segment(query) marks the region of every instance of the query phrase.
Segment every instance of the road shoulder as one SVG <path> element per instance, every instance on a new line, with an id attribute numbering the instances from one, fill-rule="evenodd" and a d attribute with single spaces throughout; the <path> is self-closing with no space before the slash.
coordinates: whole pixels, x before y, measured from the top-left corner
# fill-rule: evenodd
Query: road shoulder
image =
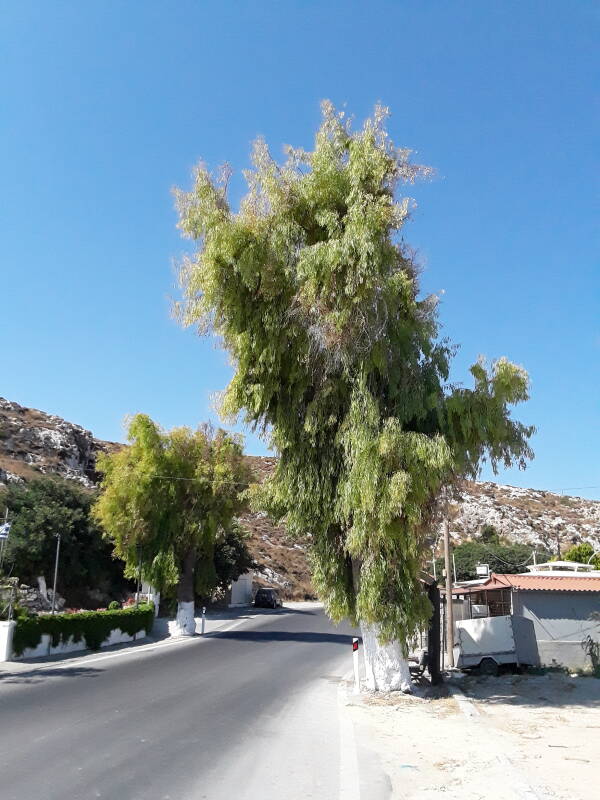
<path id="1" fill-rule="evenodd" d="M 350 695 L 347 709 L 354 723 L 357 741 L 366 741 L 377 754 L 391 781 L 393 798 L 408 800 L 433 800 L 442 794 L 449 800 L 483 800 L 489 796 L 490 786 L 502 787 L 502 797 L 507 800 L 586 800 L 595 781 L 597 717 L 600 706 L 600 680 L 562 675 L 530 676 L 505 675 L 498 678 L 465 678 L 428 692 L 423 696 L 363 694 L 358 698 Z"/>

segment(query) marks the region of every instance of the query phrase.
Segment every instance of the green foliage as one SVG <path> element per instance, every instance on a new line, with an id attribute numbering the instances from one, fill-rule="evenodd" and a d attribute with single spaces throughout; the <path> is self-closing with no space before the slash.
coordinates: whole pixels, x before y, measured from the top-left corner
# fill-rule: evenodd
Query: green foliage
<path id="1" fill-rule="evenodd" d="M 588 635 L 581 644 L 586 654 L 590 659 L 592 675 L 597 678 L 600 678 L 600 643 L 590 635 Z"/>
<path id="2" fill-rule="evenodd" d="M 26 484 L 9 484 L 2 497 L 3 504 L 8 508 L 12 523 L 10 536 L 6 545 L 5 562 L 22 582 L 35 585 L 39 574 L 51 578 L 54 566 L 57 534 L 61 535 L 60 565 L 57 590 L 71 601 L 75 595 L 79 601 L 84 591 L 80 587 L 93 587 L 109 595 L 121 592 L 126 584 L 123 575 L 123 565 L 112 557 L 111 546 L 102 537 L 101 531 L 90 515 L 94 494 L 75 483 L 45 475 Z"/>
<path id="3" fill-rule="evenodd" d="M 481 529 L 479 537 L 480 541 L 485 544 L 500 544 L 500 539 L 501 539 L 499 531 L 493 525 L 489 524 L 484 524 Z"/>
<path id="4" fill-rule="evenodd" d="M 277 165 L 261 139 L 254 145 L 253 168 L 245 174 L 250 188 L 237 214 L 230 209 L 226 194 L 228 171 L 214 179 L 203 165 L 197 168 L 193 191 L 177 193 L 181 230 L 200 244 L 196 253 L 181 264 L 182 301 L 177 308 L 182 322 L 216 334 L 230 352 L 236 371 L 223 399 L 222 413 L 233 418 L 242 412 L 245 422 L 268 434 L 280 458 L 273 478 L 254 496 L 255 504 L 286 523 L 290 533 L 311 534 L 314 583 L 332 618 L 378 623 L 383 637 L 406 641 L 431 612 L 418 584 L 425 538 L 432 525 L 441 492 L 461 476 L 476 476 L 484 458 L 497 465 L 523 464 L 532 455 L 527 442 L 533 429 L 511 420 L 509 406 L 527 399 L 528 381 L 525 371 L 502 358 L 487 367 L 482 360 L 473 366 L 474 389 L 447 385 L 452 346 L 439 338 L 435 297 L 419 298 L 418 268 L 400 233 L 411 209 L 408 200 L 395 200 L 397 184 L 428 176 L 430 171 L 411 162 L 409 151 L 393 147 L 385 127 L 386 109 L 378 108 L 361 130 L 353 132 L 347 119 L 326 103 L 312 153 L 288 148 L 288 161 Z"/>
<path id="5" fill-rule="evenodd" d="M 108 610 L 117 610 L 121 608 L 121 604 L 117 601 L 113 600 L 108 605 Z"/>
<path id="6" fill-rule="evenodd" d="M 241 438 L 204 426 L 195 431 L 185 428 L 163 431 L 147 416 L 138 413 L 130 422 L 128 435 L 131 446 L 111 455 L 101 455 L 97 467 L 103 474 L 102 491 L 94 507 L 94 515 L 115 544 L 115 554 L 126 562 L 126 574 L 132 577 L 137 574 L 140 558 L 144 577 L 167 596 L 177 587 L 180 600 L 193 600 L 194 589 L 207 594 L 218 581 L 214 566 L 214 549 L 217 541 L 231 532 L 234 518 L 243 508 L 242 494 L 249 480 L 248 468 L 243 461 Z"/>
<path id="7" fill-rule="evenodd" d="M 530 545 L 520 544 L 502 544 L 486 543 L 479 541 L 467 541 L 453 548 L 454 560 L 456 567 L 456 579 L 460 581 L 473 580 L 479 577 L 476 572 L 477 563 L 488 564 L 491 572 L 503 574 L 518 574 L 526 571 L 526 566 L 533 563 L 532 553 L 533 549 Z M 537 562 L 544 562 L 550 559 L 550 553 L 544 550 L 537 549 L 536 554 Z M 436 561 L 436 571 L 440 576 L 444 567 L 444 559 L 439 557 Z"/>
<path id="8" fill-rule="evenodd" d="M 249 551 L 247 544 L 248 534 L 234 522 L 232 526 L 216 543 L 214 555 L 214 565 L 217 576 L 218 586 L 223 590 L 227 589 L 229 585 L 243 574 L 255 568 L 256 564 Z"/>
<path id="9" fill-rule="evenodd" d="M 23 619 L 29 619 L 32 615 L 28 608 L 17 603 L 12 608 L 12 619 L 16 620 Z M 5 606 L 0 609 L 0 620 L 7 620 L 9 617 L 9 606 Z"/>
<path id="10" fill-rule="evenodd" d="M 593 565 L 595 569 L 600 569 L 600 552 L 595 554 L 595 550 L 593 546 L 586 542 L 570 547 L 564 554 L 562 559 L 586 564 L 589 563 Z"/>
<path id="11" fill-rule="evenodd" d="M 69 614 L 64 613 L 52 615 L 47 614 L 18 618 L 13 637 L 13 649 L 16 655 L 21 655 L 25 649 L 38 647 L 43 634 L 50 634 L 53 648 L 65 643 L 72 637 L 74 642 L 85 641 L 86 648 L 97 651 L 103 642 L 109 637 L 112 631 L 118 629 L 131 636 L 144 630 L 147 635 L 151 632 L 154 620 L 154 605 L 150 603 L 119 610 L 97 611 L 86 611 Z"/>

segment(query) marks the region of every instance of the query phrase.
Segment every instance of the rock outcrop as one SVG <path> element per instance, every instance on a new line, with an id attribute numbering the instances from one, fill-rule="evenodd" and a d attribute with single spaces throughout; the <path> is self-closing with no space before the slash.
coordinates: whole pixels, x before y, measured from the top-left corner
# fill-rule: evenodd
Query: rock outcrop
<path id="1" fill-rule="evenodd" d="M 30 479 L 41 474 L 58 474 L 66 478 L 78 481 L 90 489 L 100 480 L 95 467 L 98 452 L 114 450 L 121 445 L 95 439 L 91 432 L 78 425 L 68 422 L 61 418 L 0 398 L 0 483 L 17 482 Z"/>
<path id="2" fill-rule="evenodd" d="M 41 588 L 32 587 L 25 584 L 20 584 L 16 578 L 5 578 L 0 580 L 0 611 L 5 617 L 9 605 L 25 608 L 32 613 L 46 613 L 52 610 L 52 588 L 43 592 Z M 65 599 L 57 592 L 56 597 L 55 610 L 59 612 L 65 609 Z"/>

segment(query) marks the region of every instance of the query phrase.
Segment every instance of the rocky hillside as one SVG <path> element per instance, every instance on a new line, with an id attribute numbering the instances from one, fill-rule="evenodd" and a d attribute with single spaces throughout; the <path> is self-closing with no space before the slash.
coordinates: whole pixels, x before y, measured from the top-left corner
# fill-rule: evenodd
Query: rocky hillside
<path id="1" fill-rule="evenodd" d="M 477 536 L 484 524 L 491 524 L 507 537 L 516 542 L 542 546 L 555 553 L 581 541 L 588 541 L 600 549 L 600 502 L 559 495 L 539 490 L 518 488 L 487 482 L 466 482 L 463 486 L 458 500 L 452 510 L 451 533 L 456 542 Z M 97 452 L 115 449 L 122 445 L 95 439 L 89 431 L 62 419 L 0 398 L 0 485 L 9 481 L 28 480 L 41 474 L 54 473 L 79 481 L 92 489 L 99 477 L 95 470 Z M 250 543 L 253 554 L 259 565 L 259 581 L 280 588 L 286 596 L 301 598 L 312 594 L 307 564 L 305 543 L 290 539 L 283 528 L 275 525 L 265 514 L 247 513 L 242 520 L 251 537 Z M 262 480 L 274 469 L 275 458 L 248 456 L 255 474 Z"/>
<path id="2" fill-rule="evenodd" d="M 487 482 L 476 482 L 466 481 L 463 486 L 458 503 L 454 506 L 450 529 L 452 537 L 456 540 L 464 540 L 476 536 L 485 524 L 492 525 L 503 535 L 516 542 L 543 546 L 546 550 L 558 554 L 572 545 L 585 541 L 590 542 L 595 548 L 600 548 L 600 502 L 540 490 L 520 488 Z"/>
<path id="3" fill-rule="evenodd" d="M 54 473 L 75 480 L 90 488 L 100 479 L 95 470 L 96 457 L 99 452 L 113 450 L 120 445 L 95 439 L 90 432 L 57 416 L 50 415 L 38 410 L 24 407 L 0 397 L 0 483 L 15 482 L 31 479 L 42 474 Z"/>

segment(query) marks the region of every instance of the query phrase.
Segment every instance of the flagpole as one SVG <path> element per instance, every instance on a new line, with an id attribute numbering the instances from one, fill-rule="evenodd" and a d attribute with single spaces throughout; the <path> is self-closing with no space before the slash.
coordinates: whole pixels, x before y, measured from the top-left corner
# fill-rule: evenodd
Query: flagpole
<path id="1" fill-rule="evenodd" d="M 6 508 L 5 512 L 5 516 L 4 525 L 0 526 L 3 530 L 2 531 L 0 551 L 0 570 L 3 566 L 5 545 L 9 533 L 10 527 L 8 521 L 8 508 Z"/>

